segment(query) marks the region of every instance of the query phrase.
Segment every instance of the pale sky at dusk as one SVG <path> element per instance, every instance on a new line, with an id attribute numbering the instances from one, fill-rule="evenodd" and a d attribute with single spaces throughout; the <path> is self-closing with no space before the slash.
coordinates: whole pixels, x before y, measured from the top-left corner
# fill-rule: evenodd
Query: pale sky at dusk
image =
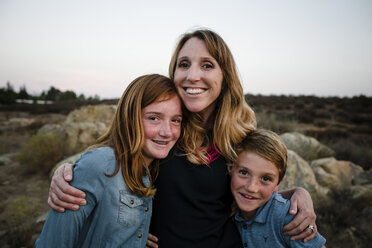
<path id="1" fill-rule="evenodd" d="M 207 27 L 219 33 L 229 46 L 235 58 L 244 86 L 244 93 L 261 94 L 270 94 L 336 96 L 372 95 L 372 0 L 262 0 L 200 1 L 192 0 L 180 2 L 168 0 L 164 1 L 85 0 L 0 0 L 0 87 L 4 87 L 8 80 L 18 92 L 20 86 L 25 85 L 30 94 L 39 94 L 53 86 L 61 90 L 72 90 L 79 94 L 83 93 L 87 96 L 96 94 L 103 98 L 119 98 L 129 82 L 138 76 L 149 73 L 158 73 L 167 75 L 168 64 L 178 37 L 183 33 L 195 27 Z"/>

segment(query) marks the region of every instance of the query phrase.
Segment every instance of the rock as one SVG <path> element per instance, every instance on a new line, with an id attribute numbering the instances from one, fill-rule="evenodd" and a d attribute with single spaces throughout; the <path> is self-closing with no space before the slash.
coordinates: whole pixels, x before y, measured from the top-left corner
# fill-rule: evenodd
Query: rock
<path id="1" fill-rule="evenodd" d="M 116 105 L 93 105 L 95 106 L 88 105 L 90 106 L 85 106 L 71 112 L 67 117 L 65 122 L 68 123 L 90 122 L 96 122 L 96 121 L 105 123 L 105 125 L 109 125 L 111 121 L 116 109 Z"/>
<path id="2" fill-rule="evenodd" d="M 3 165 L 7 165 L 11 163 L 12 162 L 11 159 L 10 159 L 6 157 L 1 156 L 0 159 L 0 166 Z"/>
<path id="3" fill-rule="evenodd" d="M 344 187 L 351 186 L 354 179 L 358 177 L 359 174 L 363 172 L 363 168 L 348 161 L 339 161 L 332 157 L 330 158 L 325 158 L 312 161 L 310 165 L 315 173 L 316 178 L 319 183 L 323 186 L 328 188 L 335 187 Z"/>
<path id="4" fill-rule="evenodd" d="M 91 145 L 108 129 L 116 109 L 116 105 L 97 105 L 93 106 L 85 106 L 79 109 L 73 111 L 69 114 L 64 122 L 60 124 L 48 124 L 39 129 L 39 133 L 50 132 L 60 134 L 65 143 L 66 154 L 73 154 L 82 151 Z"/>
<path id="5" fill-rule="evenodd" d="M 83 153 L 84 152 L 80 152 L 62 160 L 55 165 L 51 171 L 49 175 L 50 177 L 51 178 L 52 178 L 56 169 L 63 164 L 66 163 L 74 164 L 76 160 L 80 158 L 80 157 Z"/>
<path id="6" fill-rule="evenodd" d="M 357 185 L 361 185 L 372 184 L 372 170 L 368 170 L 370 171 L 364 171 L 355 176 L 356 177 L 352 180 L 352 184 Z"/>
<path id="7" fill-rule="evenodd" d="M 287 189 L 295 187 L 302 187 L 309 191 L 312 196 L 314 201 L 316 201 L 318 197 L 323 196 L 328 191 L 320 187 L 310 166 L 310 165 L 295 152 L 291 150 L 288 150 L 288 155 L 286 176 L 280 186 L 279 190 Z"/>
<path id="8" fill-rule="evenodd" d="M 285 133 L 280 136 L 285 144 L 289 150 L 295 151 L 299 156 L 308 161 L 314 160 L 315 159 L 327 157 L 331 157 L 335 155 L 334 151 L 328 147 L 322 144 L 314 138 L 303 135 L 297 132 L 293 132 L 291 133 Z"/>

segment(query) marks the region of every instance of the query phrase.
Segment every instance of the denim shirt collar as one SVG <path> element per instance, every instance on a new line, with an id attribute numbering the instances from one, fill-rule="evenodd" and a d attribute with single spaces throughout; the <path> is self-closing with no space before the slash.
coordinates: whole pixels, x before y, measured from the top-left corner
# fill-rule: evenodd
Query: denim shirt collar
<path id="1" fill-rule="evenodd" d="M 265 204 L 258 208 L 255 214 L 252 219 L 246 220 L 245 220 L 242 218 L 240 209 L 237 209 L 237 211 L 235 215 L 235 220 L 238 222 L 250 224 L 254 222 L 262 223 L 262 224 L 266 223 L 267 217 L 269 213 L 271 203 L 273 199 L 277 194 L 277 192 L 274 192 L 269 200 Z"/>

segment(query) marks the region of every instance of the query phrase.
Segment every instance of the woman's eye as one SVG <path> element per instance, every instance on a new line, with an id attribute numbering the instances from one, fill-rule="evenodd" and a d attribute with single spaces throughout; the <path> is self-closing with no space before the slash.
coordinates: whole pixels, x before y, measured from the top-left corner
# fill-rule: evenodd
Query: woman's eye
<path id="1" fill-rule="evenodd" d="M 155 121 L 159 119 L 159 118 L 155 116 L 151 116 L 150 118 L 149 116 L 149 120 L 151 120 Z"/>
<path id="2" fill-rule="evenodd" d="M 243 175 L 244 176 L 245 176 L 249 173 L 245 170 L 239 170 L 239 174 Z"/>
<path id="3" fill-rule="evenodd" d="M 213 64 L 209 63 L 206 63 L 201 66 L 205 69 L 209 69 L 213 68 Z"/>
<path id="4" fill-rule="evenodd" d="M 183 61 L 179 63 L 178 66 L 178 67 L 183 68 L 187 68 L 189 65 L 187 62 Z"/>

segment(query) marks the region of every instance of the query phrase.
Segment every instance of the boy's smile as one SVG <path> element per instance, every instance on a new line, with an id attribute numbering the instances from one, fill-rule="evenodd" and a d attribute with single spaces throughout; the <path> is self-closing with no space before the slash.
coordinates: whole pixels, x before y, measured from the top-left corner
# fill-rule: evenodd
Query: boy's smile
<path id="1" fill-rule="evenodd" d="M 253 217 L 257 209 L 258 208 L 266 203 L 271 197 L 272 193 L 278 190 L 280 183 L 278 183 L 279 179 L 279 170 L 273 163 L 252 152 L 243 152 L 239 154 L 237 161 L 234 165 L 231 172 L 231 191 L 240 210 L 243 218 L 247 220 Z"/>

